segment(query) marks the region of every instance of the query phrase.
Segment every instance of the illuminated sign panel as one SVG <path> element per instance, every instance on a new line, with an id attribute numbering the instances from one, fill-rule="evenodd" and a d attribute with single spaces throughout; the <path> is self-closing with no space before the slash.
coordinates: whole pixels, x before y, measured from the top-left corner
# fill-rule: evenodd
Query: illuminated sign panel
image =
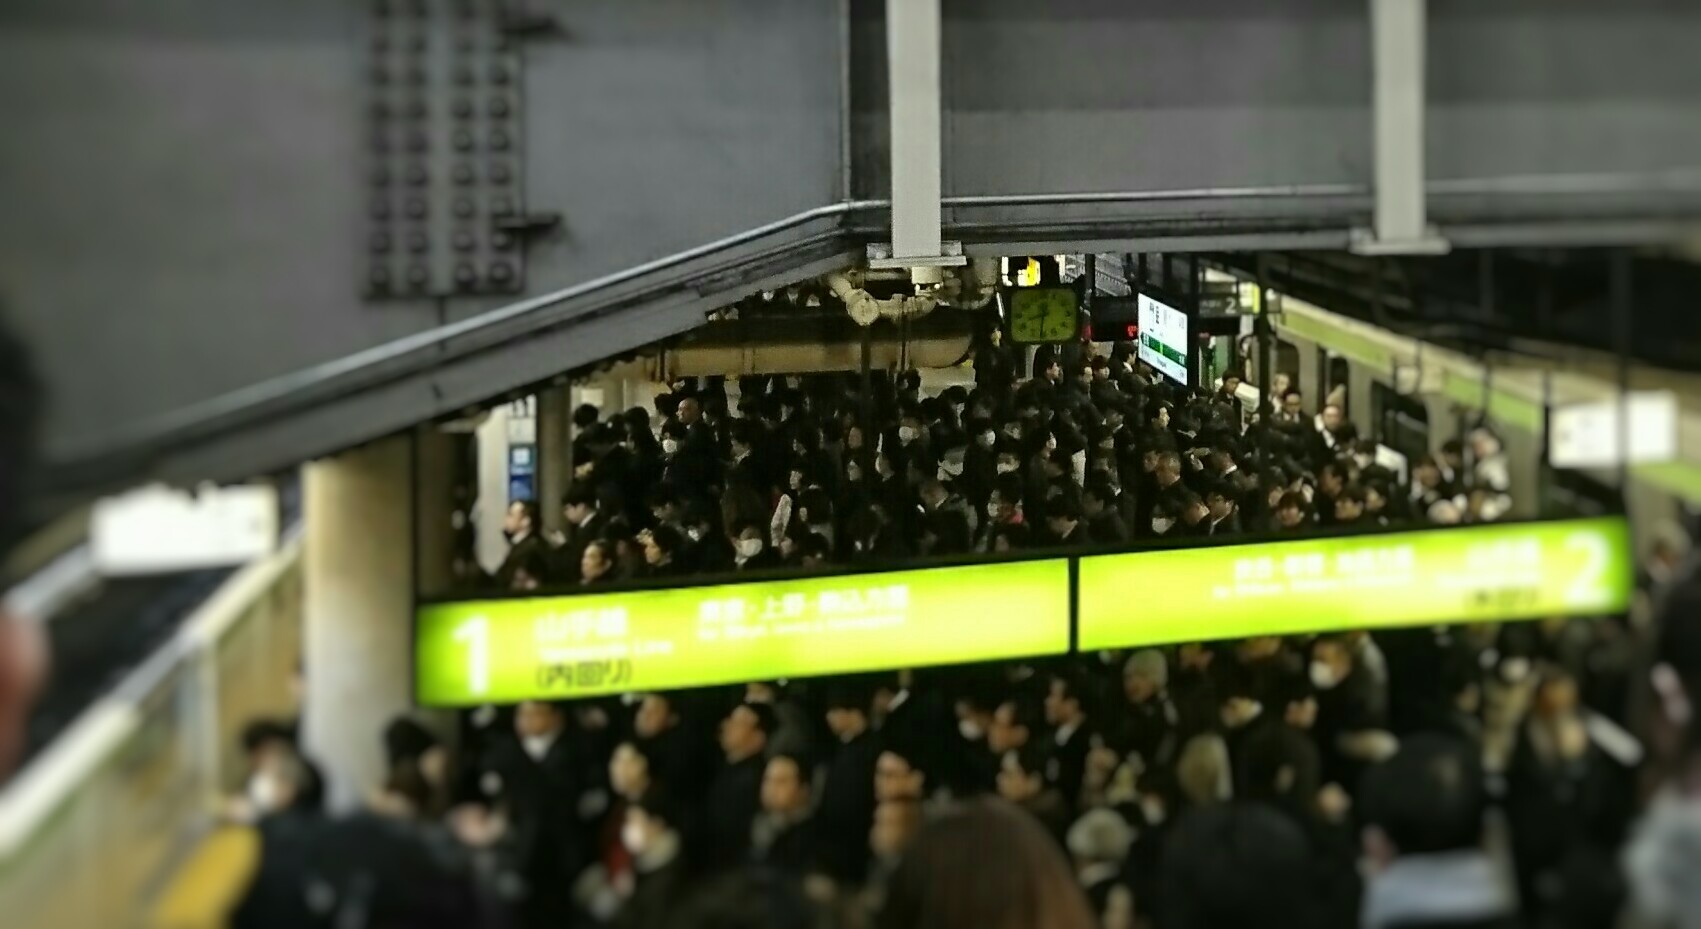
<path id="1" fill-rule="evenodd" d="M 1633 583 L 1628 526 L 1622 518 L 1503 525 L 1089 557 L 1079 559 L 1078 647 L 1088 650 L 1269 635 L 1380 628 L 1433 623 L 1475 622 L 1620 612 L 1628 607 Z"/>
<path id="2" fill-rule="evenodd" d="M 1188 359 L 1190 351 L 1189 319 L 1185 313 L 1145 294 L 1139 294 L 1138 299 L 1138 332 L 1137 357 L 1165 376 L 1183 385 L 1189 384 Z"/>
<path id="3" fill-rule="evenodd" d="M 1068 650 L 1070 630 L 1068 559 L 1055 559 L 829 577 L 557 597 L 486 600 L 421 606 L 415 626 L 416 697 L 423 706 L 455 706 L 580 697 L 641 690 L 664 690 L 750 681 L 1061 654 Z"/>

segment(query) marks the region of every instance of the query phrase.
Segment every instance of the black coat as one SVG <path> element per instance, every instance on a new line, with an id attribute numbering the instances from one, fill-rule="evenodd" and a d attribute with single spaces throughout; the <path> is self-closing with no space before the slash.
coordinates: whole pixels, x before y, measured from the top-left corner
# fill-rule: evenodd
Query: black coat
<path id="1" fill-rule="evenodd" d="M 704 849 L 708 856 L 703 861 L 733 863 L 746 859 L 750 845 L 750 828 L 760 806 L 760 791 L 765 765 L 763 757 L 759 755 L 723 767 L 710 788 L 704 809 L 707 829 Z"/>
<path id="2" fill-rule="evenodd" d="M 823 835 L 822 862 L 832 876 L 847 881 L 859 880 L 864 876 L 868 855 L 868 835 L 872 826 L 875 803 L 873 780 L 881 745 L 873 732 L 867 732 L 840 746 L 826 769 L 815 817 Z"/>

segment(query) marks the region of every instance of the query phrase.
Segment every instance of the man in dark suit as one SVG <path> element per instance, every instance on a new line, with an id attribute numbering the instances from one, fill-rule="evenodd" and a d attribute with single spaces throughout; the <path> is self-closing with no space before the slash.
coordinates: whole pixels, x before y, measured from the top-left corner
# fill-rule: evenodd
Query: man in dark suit
<path id="1" fill-rule="evenodd" d="M 1080 678 L 1072 673 L 1065 672 L 1052 675 L 1044 704 L 1046 722 L 1052 729 L 1052 749 L 1047 780 L 1059 790 L 1072 808 L 1079 795 L 1094 730 L 1090 722 L 1088 711 L 1089 698 Z"/>
<path id="2" fill-rule="evenodd" d="M 1205 536 L 1235 536 L 1241 533 L 1239 510 L 1234 492 L 1224 483 L 1219 483 L 1205 493 L 1205 502 L 1209 511 Z"/>
<path id="3" fill-rule="evenodd" d="M 502 589 L 513 589 L 516 575 L 524 568 L 529 572 L 542 562 L 547 551 L 545 544 L 538 532 L 541 522 L 537 503 L 529 500 L 518 500 L 511 503 L 505 514 L 503 531 L 510 544 L 510 548 L 496 575 L 496 580 Z"/>
<path id="4" fill-rule="evenodd" d="M 1518 924 L 1514 891 L 1483 845 L 1483 821 L 1487 800 L 1478 754 L 1465 742 L 1438 735 L 1422 735 L 1406 739 L 1394 757 L 1370 770 L 1363 781 L 1357 808 L 1363 824 L 1364 857 L 1372 869 L 1365 886 L 1361 925 L 1371 929 L 1511 929 Z"/>
<path id="5" fill-rule="evenodd" d="M 816 817 L 824 843 L 821 849 L 822 863 L 829 875 L 848 883 L 859 883 L 866 874 L 868 854 L 868 834 L 873 822 L 874 806 L 874 774 L 880 746 L 871 726 L 869 715 L 871 696 L 865 688 L 844 684 L 828 693 L 826 716 L 827 724 L 839 745 L 827 766 L 821 789 Z"/>
<path id="6" fill-rule="evenodd" d="M 564 537 L 562 545 L 554 551 L 553 560 L 556 579 L 564 583 L 570 583 L 580 578 L 580 567 L 585 548 L 592 542 L 601 538 L 606 529 L 606 520 L 601 513 L 598 499 L 591 485 L 586 482 L 575 482 L 563 496 Z"/>
<path id="7" fill-rule="evenodd" d="M 812 872 L 818 865 L 818 833 L 812 813 L 812 768 L 800 754 L 777 754 L 767 760 L 760 792 L 760 810 L 753 821 L 751 829 L 751 857 L 753 861 L 799 875 Z"/>
<path id="8" fill-rule="evenodd" d="M 706 804 L 709 829 L 707 834 L 709 861 L 735 863 L 744 859 L 750 847 L 751 827 L 759 808 L 767 743 L 777 724 L 771 705 L 745 702 L 738 705 L 721 723 L 720 737 L 725 763 L 710 789 Z"/>
<path id="9" fill-rule="evenodd" d="M 513 837 L 514 856 L 530 890 L 525 907 L 528 925 L 547 925 L 568 919 L 572 911 L 570 884 L 579 871 L 577 805 L 580 794 L 579 774 L 582 764 L 569 733 L 567 711 L 562 706 L 541 702 L 522 703 L 516 711 L 513 736 L 495 743 L 481 767 L 480 788 L 506 800 Z"/>

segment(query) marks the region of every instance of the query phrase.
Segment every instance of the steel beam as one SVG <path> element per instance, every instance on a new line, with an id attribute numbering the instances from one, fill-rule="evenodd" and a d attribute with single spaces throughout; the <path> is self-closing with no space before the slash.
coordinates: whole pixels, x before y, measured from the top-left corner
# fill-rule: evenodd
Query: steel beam
<path id="1" fill-rule="evenodd" d="M 890 98 L 891 245 L 889 252 L 871 251 L 875 266 L 919 266 L 966 263 L 960 254 L 948 255 L 941 237 L 941 203 L 942 167 L 941 0 L 887 0 L 887 33 Z"/>
<path id="2" fill-rule="evenodd" d="M 1353 249 L 1362 254 L 1440 254 L 1449 250 L 1448 244 L 1427 221 L 1424 146 L 1425 72 L 1427 0 L 1370 0 L 1373 76 L 1375 208 L 1373 228 L 1356 234 Z"/>

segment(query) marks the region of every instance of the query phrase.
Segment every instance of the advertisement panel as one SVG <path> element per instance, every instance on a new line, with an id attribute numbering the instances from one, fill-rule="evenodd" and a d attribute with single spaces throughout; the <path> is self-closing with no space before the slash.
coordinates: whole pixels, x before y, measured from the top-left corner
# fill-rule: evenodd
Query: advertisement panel
<path id="1" fill-rule="evenodd" d="M 1633 563 L 1628 527 L 1621 517 L 1488 526 L 1087 557 L 1079 559 L 1078 647 L 1094 650 L 1194 641 L 1443 623 L 1474 622 L 1615 613 L 1627 609 L 1633 588 Z"/>
<path id="2" fill-rule="evenodd" d="M 1069 561 L 1058 559 L 558 597 L 491 600 L 423 605 L 415 620 L 415 696 L 421 705 L 449 707 L 539 699 L 565 699 L 631 691 L 675 689 L 740 682 L 1064 654 L 1070 645 Z"/>

